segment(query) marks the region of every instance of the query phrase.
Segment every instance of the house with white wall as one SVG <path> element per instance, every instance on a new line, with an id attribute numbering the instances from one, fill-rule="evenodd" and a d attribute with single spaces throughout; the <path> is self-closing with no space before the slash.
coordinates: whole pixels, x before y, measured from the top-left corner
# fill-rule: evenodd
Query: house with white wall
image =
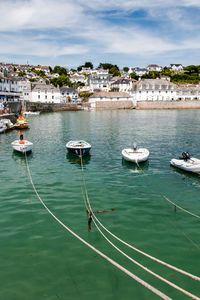
<path id="1" fill-rule="evenodd" d="M 64 102 L 77 102 L 78 100 L 78 91 L 74 88 L 63 87 L 61 88 L 60 89 L 61 97 L 61 101 Z"/>
<path id="2" fill-rule="evenodd" d="M 137 102 L 133 101 L 133 97 L 128 93 L 122 92 L 106 92 L 102 91 L 100 92 L 95 93 L 89 98 L 89 102 L 91 106 L 91 108 L 96 108 L 100 103 L 104 103 L 104 107 L 107 101 L 108 107 L 112 104 L 112 101 L 117 108 L 117 101 L 118 103 L 127 102 L 131 102 L 133 106 Z"/>
<path id="3" fill-rule="evenodd" d="M 132 88 L 133 82 L 135 82 L 135 80 L 122 78 L 119 78 L 113 82 L 110 83 L 110 90 L 112 91 L 123 92 L 127 92 L 129 93 Z"/>
<path id="4" fill-rule="evenodd" d="M 182 64 L 170 64 L 170 66 L 168 68 L 173 71 L 183 71 L 183 67 Z"/>
<path id="5" fill-rule="evenodd" d="M 59 88 L 55 87 L 56 86 L 50 85 L 37 83 L 32 85 L 30 100 L 28 100 L 33 102 L 50 103 L 60 103 L 62 102 Z"/>
<path id="6" fill-rule="evenodd" d="M 31 93 L 31 82 L 26 78 L 25 77 L 21 77 L 18 82 L 19 86 L 19 90 L 21 94 L 20 100 L 30 101 Z"/>
<path id="7" fill-rule="evenodd" d="M 6 77 L 2 74 L 0 74 L 0 98 L 8 101 L 19 100 L 21 94 L 19 88 L 18 79 L 13 77 Z"/>
<path id="8" fill-rule="evenodd" d="M 134 84 L 130 93 L 135 101 L 155 101 L 159 100 L 163 101 L 176 100 L 177 96 L 176 95 L 177 85 L 172 83 L 168 80 L 162 79 L 141 79 Z"/>
<path id="9" fill-rule="evenodd" d="M 90 74 L 88 77 L 87 84 L 90 88 L 91 93 L 92 92 L 101 91 L 109 91 L 109 80 L 110 76 L 107 71 L 108 70 L 99 70 L 101 71 L 95 74 Z"/>
<path id="10" fill-rule="evenodd" d="M 149 71 L 147 72 L 152 71 L 158 71 L 158 72 L 162 71 L 162 67 L 156 64 L 149 64 L 150 65 L 147 65 L 146 69 Z"/>
<path id="11" fill-rule="evenodd" d="M 181 84 L 177 85 L 177 100 L 200 100 L 200 85 L 198 84 Z"/>

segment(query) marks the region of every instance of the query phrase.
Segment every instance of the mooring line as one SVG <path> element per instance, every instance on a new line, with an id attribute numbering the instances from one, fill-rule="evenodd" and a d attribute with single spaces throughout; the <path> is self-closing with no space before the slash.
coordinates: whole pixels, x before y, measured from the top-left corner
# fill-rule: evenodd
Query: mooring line
<path id="1" fill-rule="evenodd" d="M 101 234 L 108 242 L 109 243 L 119 252 L 134 263 L 141 268 L 155 277 L 159 279 L 167 284 L 172 287 L 186 295 L 193 299 L 200 300 L 200 298 L 197 296 L 185 290 L 177 285 L 166 279 L 154 272 L 149 269 L 136 261 L 136 260 L 133 259 L 120 249 L 107 238 L 98 226 L 94 220 L 93 221 L 98 230 Z"/>
<path id="2" fill-rule="evenodd" d="M 200 300 L 200 298 L 197 296 L 187 291 L 182 288 L 171 282 L 154 272 L 149 269 L 136 261 L 136 260 L 133 259 L 120 249 L 108 239 L 101 230 L 93 219 L 93 221 L 95 225 L 100 233 L 107 241 L 107 242 L 119 252 L 131 261 L 140 267 L 144 270 L 172 287 L 188 296 L 193 299 Z M 92 211 L 92 207 L 91 207 L 88 195 L 88 193 L 86 193 L 86 197 L 88 206 L 89 206 L 89 210 L 94 217 L 97 222 L 101 224 L 98 219 Z M 80 154 L 82 170 L 83 176 L 84 174 L 82 160 L 82 155 Z M 87 192 L 87 188 L 85 184 L 85 189 Z M 85 175 L 84 177 L 84 185 L 85 183 Z M 103 228 L 105 228 L 104 225 Z M 113 237 L 113 234 L 112 235 Z"/>
<path id="3" fill-rule="evenodd" d="M 91 205 L 89 200 L 88 193 L 86 193 L 86 197 L 89 208 L 89 212 L 90 210 L 92 213 L 92 215 L 101 227 L 106 231 L 113 237 L 125 245 L 137 252 L 149 258 L 150 259 L 155 261 L 167 267 L 172 269 L 189 277 L 195 280 L 200 281 L 200 277 L 194 275 L 188 272 L 176 267 L 165 262 L 150 255 L 129 244 L 118 237 L 106 228 L 99 220 L 93 212 Z M 84 187 L 87 192 L 87 188 L 86 186 L 84 172 L 82 166 L 82 172 L 84 179 L 83 184 L 84 182 L 85 187 Z M 82 158 L 80 155 L 81 161 L 81 167 L 82 165 Z M 88 212 L 88 208 L 86 205 L 86 209 Z M 84 201 L 85 203 L 85 198 Z"/>
<path id="4" fill-rule="evenodd" d="M 189 211 L 178 205 L 174 202 L 169 199 L 161 192 L 157 189 L 156 189 L 157 191 L 161 196 L 175 207 L 197 218 L 200 219 L 200 216 L 193 213 Z M 138 167 L 143 173 L 146 177 L 149 177 L 140 166 L 138 163 L 136 163 Z M 152 185 L 152 182 L 151 183 Z"/>
<path id="5" fill-rule="evenodd" d="M 74 232 L 61 221 L 54 215 L 41 198 L 37 191 L 33 182 L 30 170 L 27 159 L 26 153 L 25 152 L 26 163 L 27 169 L 29 176 L 30 181 L 34 191 L 38 198 L 41 203 L 50 215 L 62 226 L 69 232 L 84 244 L 87 246 L 106 260 L 116 267 L 139 283 L 144 286 L 155 294 L 162 298 L 163 299 L 168 300 L 172 300 L 172 299 L 163 293 L 134 274 L 125 268 L 109 257 L 87 242 L 82 238 Z"/>

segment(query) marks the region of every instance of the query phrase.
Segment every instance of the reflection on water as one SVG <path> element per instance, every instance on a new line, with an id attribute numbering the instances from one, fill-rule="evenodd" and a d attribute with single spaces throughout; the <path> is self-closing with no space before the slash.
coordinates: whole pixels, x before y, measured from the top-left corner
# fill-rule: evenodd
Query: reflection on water
<path id="1" fill-rule="evenodd" d="M 66 157 L 70 163 L 75 165 L 79 167 L 81 167 L 81 159 L 80 157 L 68 152 L 66 155 Z M 91 155 L 89 154 L 87 155 L 82 157 L 83 166 L 88 164 L 90 163 Z"/>
<path id="2" fill-rule="evenodd" d="M 26 159 L 25 154 L 19 153 L 21 152 L 15 151 L 13 150 L 12 158 L 19 164 L 24 166 L 25 164 L 26 166 Z M 26 152 L 27 160 L 29 161 L 33 158 L 33 154 L 32 152 L 28 152 L 27 154 Z"/>
<path id="3" fill-rule="evenodd" d="M 139 165 L 139 167 L 137 164 L 127 161 L 123 158 L 122 159 L 122 166 L 127 169 L 131 170 L 132 173 L 139 173 L 143 171 L 141 170 L 148 170 L 149 165 L 149 161 L 148 160 L 144 162 L 141 162 Z"/>

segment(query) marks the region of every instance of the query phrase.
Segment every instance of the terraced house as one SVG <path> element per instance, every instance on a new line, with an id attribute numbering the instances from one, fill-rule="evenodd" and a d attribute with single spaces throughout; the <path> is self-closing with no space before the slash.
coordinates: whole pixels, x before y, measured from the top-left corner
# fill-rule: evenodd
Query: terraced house
<path id="1" fill-rule="evenodd" d="M 17 78 L 12 77 L 12 78 L 7 77 L 2 74 L 0 74 L 0 99 L 3 99 L 8 101 L 19 100 L 20 96 L 20 94 L 18 82 Z"/>
<path id="2" fill-rule="evenodd" d="M 158 100 L 165 101 L 176 100 L 177 98 L 176 89 L 177 91 L 177 85 L 170 82 L 169 80 L 165 79 L 143 79 L 138 81 L 134 84 L 130 93 L 133 97 L 133 100 L 138 101 L 154 101 Z"/>

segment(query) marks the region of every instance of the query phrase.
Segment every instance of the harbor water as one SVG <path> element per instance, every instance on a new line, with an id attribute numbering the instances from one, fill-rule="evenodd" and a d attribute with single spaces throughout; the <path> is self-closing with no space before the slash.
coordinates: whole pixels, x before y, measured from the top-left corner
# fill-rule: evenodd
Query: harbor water
<path id="1" fill-rule="evenodd" d="M 51 212 L 67 227 L 91 245 L 133 274 L 173 299 L 190 299 L 186 295 L 145 271 L 116 250 L 103 236 L 92 221 L 91 231 L 88 233 L 88 216 L 84 202 L 86 190 L 93 211 L 101 211 L 94 214 L 107 229 L 124 241 L 146 253 L 194 275 L 200 276 L 200 217 L 200 176 L 181 171 L 170 166 L 170 160 L 181 155 L 182 151 L 188 151 L 193 157 L 200 158 L 200 110 L 159 110 L 155 111 L 118 110 L 114 111 L 90 111 L 49 113 L 27 117 L 31 128 L 23 132 L 25 138 L 33 143 L 33 152 L 26 157 L 13 151 L 11 144 L 20 134 L 16 130 L 0 135 L 0 262 L 0 300 L 80 300 L 93 299 L 97 300 L 160 299 L 158 296 L 105 259 L 82 242 L 52 217 L 40 202 L 39 196 Z M 200 282 L 193 279 L 150 259 L 120 243 L 102 229 L 103 233 L 119 248 L 130 257 L 147 268 L 200 298 Z M 149 160 L 140 167 L 122 160 L 121 149 L 132 147 L 134 142 L 150 151 Z M 92 145 L 90 155 L 83 158 L 83 173 L 79 157 L 68 154 L 65 147 L 68 140 L 83 139 Z M 38 196 L 34 191 L 27 168 L 28 164 Z M 167 200 L 176 203 L 176 207 Z M 178 209 L 178 205 L 186 210 Z"/>

